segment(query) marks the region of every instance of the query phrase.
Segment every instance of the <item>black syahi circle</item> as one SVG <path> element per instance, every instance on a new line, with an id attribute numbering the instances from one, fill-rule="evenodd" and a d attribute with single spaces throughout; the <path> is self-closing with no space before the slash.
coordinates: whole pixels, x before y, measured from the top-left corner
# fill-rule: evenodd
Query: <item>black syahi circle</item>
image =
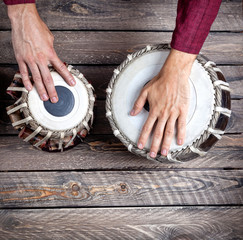
<path id="1" fill-rule="evenodd" d="M 44 102 L 44 106 L 47 112 L 56 117 L 62 117 L 68 115 L 72 110 L 74 106 L 75 102 L 75 101 L 74 97 L 71 91 L 67 88 L 63 86 L 55 86 L 58 95 L 58 99 L 59 99 L 57 103 L 53 103 L 49 100 Z"/>

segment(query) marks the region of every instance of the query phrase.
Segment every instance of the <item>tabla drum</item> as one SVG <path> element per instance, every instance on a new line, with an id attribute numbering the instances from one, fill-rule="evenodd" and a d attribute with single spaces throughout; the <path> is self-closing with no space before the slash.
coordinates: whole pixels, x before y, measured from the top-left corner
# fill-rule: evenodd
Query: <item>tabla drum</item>
<path id="1" fill-rule="evenodd" d="M 137 143 L 143 126 L 149 114 L 148 108 L 144 107 L 142 111 L 136 116 L 130 116 L 130 112 L 144 85 L 159 73 L 170 51 L 169 45 L 161 44 L 161 45 L 149 46 L 139 51 L 127 56 L 127 59 L 115 70 L 107 89 L 106 108 L 106 115 L 112 128 L 114 134 L 128 149 L 132 153 L 145 157 L 152 160 L 163 161 L 167 158 L 168 160 L 176 162 L 183 162 L 200 156 L 204 156 L 208 151 L 221 137 L 225 129 L 231 113 L 230 108 L 231 108 L 230 93 L 229 85 L 226 81 L 220 69 L 213 62 L 209 61 L 203 56 L 199 54 L 192 67 L 191 73 L 189 77 L 190 91 L 190 101 L 186 129 L 186 139 L 182 146 L 177 145 L 175 134 L 167 157 L 159 155 L 154 159 L 149 156 L 149 152 L 152 140 L 153 134 L 151 134 L 143 150 L 137 149 Z"/>
<path id="2" fill-rule="evenodd" d="M 24 88 L 20 74 L 16 73 L 10 87 L 8 87 L 7 92 L 9 94 L 17 101 L 6 109 L 14 128 L 20 130 L 19 135 L 25 142 L 29 142 L 35 147 L 47 151 L 62 151 L 71 148 L 81 142 L 91 128 L 93 120 L 93 108 L 95 99 L 92 86 L 78 70 L 73 68 L 71 65 L 67 65 L 67 68 L 74 77 L 76 81 L 76 85 L 72 87 L 68 85 L 60 75 L 56 72 L 54 68 L 49 67 L 59 99 L 57 103 L 53 104 L 49 100 L 44 102 L 40 98 L 34 85 L 32 90 L 29 92 Z"/>

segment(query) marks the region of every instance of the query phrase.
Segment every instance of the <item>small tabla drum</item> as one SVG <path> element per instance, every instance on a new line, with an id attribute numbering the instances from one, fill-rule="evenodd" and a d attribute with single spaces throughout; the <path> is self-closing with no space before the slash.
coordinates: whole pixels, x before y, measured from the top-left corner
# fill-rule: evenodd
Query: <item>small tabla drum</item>
<path id="1" fill-rule="evenodd" d="M 20 130 L 19 135 L 25 142 L 31 143 L 35 147 L 47 151 L 62 151 L 73 147 L 83 140 L 91 128 L 93 120 L 93 110 L 95 98 L 93 92 L 93 87 L 77 69 L 75 69 L 70 65 L 66 65 L 67 68 L 74 77 L 76 81 L 76 85 L 72 87 L 68 85 L 60 75 L 51 66 L 49 68 L 59 99 L 57 103 L 53 104 L 49 100 L 44 102 L 41 100 L 34 85 L 32 90 L 29 92 L 24 88 L 20 74 L 16 73 L 10 87 L 8 87 L 7 92 L 10 95 L 17 101 L 6 109 L 14 128 Z"/>
<path id="2" fill-rule="evenodd" d="M 226 81 L 220 69 L 215 66 L 217 65 L 199 54 L 192 67 L 191 73 L 189 77 L 190 91 L 190 101 L 186 129 L 186 139 L 182 146 L 177 145 L 176 138 L 176 131 L 168 154 L 167 159 L 171 161 L 180 162 L 190 160 L 199 156 L 204 156 L 208 151 L 221 137 L 225 129 L 231 113 L 230 109 L 231 105 L 229 84 Z M 127 147 L 129 151 L 138 155 L 162 162 L 166 157 L 159 155 L 154 159 L 149 157 L 149 152 L 153 136 L 152 133 L 143 150 L 137 149 L 137 143 L 143 126 L 149 114 L 149 109 L 145 105 L 141 112 L 136 116 L 130 116 L 130 112 L 141 90 L 146 84 L 150 80 L 159 73 L 170 51 L 169 45 L 165 44 L 161 45 L 149 46 L 139 51 L 127 56 L 127 59 L 115 70 L 111 80 L 107 89 L 106 110 L 106 115 L 109 121 L 115 136 Z"/>

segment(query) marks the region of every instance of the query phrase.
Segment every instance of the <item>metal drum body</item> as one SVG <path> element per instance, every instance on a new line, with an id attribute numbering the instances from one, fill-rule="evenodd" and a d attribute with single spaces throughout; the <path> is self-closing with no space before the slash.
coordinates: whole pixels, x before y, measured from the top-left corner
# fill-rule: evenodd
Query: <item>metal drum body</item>
<path id="1" fill-rule="evenodd" d="M 224 132 L 230 115 L 230 93 L 229 88 L 221 71 L 216 67 L 215 63 L 209 61 L 204 57 L 199 54 L 192 67 L 191 73 L 189 77 L 190 91 L 190 102 L 189 111 L 187 116 L 186 137 L 184 144 L 180 147 L 176 142 L 176 133 L 174 136 L 167 158 L 172 161 L 184 161 L 192 159 L 199 155 L 204 156 L 209 149 L 214 145 Z M 137 142 L 144 124 L 149 114 L 145 108 L 136 116 L 130 116 L 130 112 L 136 99 L 144 85 L 159 73 L 170 51 L 168 45 L 157 45 L 155 46 L 148 46 L 140 51 L 127 56 L 127 59 L 115 70 L 107 90 L 106 111 L 106 115 L 109 120 L 115 136 L 117 137 L 127 146 L 128 150 L 134 153 L 151 159 L 149 153 L 153 135 L 151 134 L 143 150 L 137 149 Z M 164 157 L 159 155 L 155 160 L 163 161 Z"/>

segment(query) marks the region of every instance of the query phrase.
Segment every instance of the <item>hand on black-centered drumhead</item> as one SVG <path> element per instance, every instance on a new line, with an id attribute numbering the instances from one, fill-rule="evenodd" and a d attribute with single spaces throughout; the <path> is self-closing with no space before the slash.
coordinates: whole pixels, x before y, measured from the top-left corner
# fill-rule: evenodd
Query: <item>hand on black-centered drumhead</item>
<path id="1" fill-rule="evenodd" d="M 69 85 L 75 85 L 75 80 L 67 69 L 65 65 L 58 57 L 53 46 L 54 37 L 38 14 L 35 4 L 21 4 L 17 5 L 8 5 L 8 14 L 11 21 L 12 29 L 12 41 L 16 59 L 18 63 L 23 82 L 26 89 L 30 91 L 33 87 L 29 77 L 28 67 L 32 73 L 32 77 L 40 97 L 44 101 L 50 99 L 54 103 L 58 101 L 58 97 L 54 85 L 48 66 L 50 64 L 56 69 Z"/>
<path id="2" fill-rule="evenodd" d="M 177 123 L 177 144 L 181 145 L 184 143 L 186 131 L 186 119 L 189 106 L 190 92 L 189 84 L 188 80 L 192 65 L 196 57 L 196 55 L 185 53 L 172 49 L 164 65 L 158 75 L 153 78 L 149 83 L 145 85 L 136 101 L 135 102 L 131 114 L 133 116 L 137 115 L 143 108 L 144 105 L 148 100 L 150 108 L 149 115 L 144 125 L 138 141 L 138 148 L 143 149 L 153 128 L 153 135 L 152 144 L 150 150 L 150 157 L 155 158 L 160 150 L 162 155 L 167 156 L 173 139 L 175 127 Z"/>

